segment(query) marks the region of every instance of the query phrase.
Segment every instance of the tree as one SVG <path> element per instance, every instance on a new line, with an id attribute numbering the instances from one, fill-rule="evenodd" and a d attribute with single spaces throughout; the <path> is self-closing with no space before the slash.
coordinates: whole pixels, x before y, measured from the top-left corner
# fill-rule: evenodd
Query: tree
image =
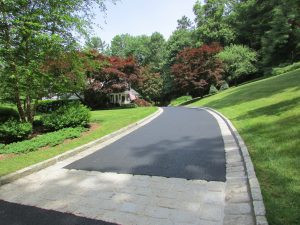
<path id="1" fill-rule="evenodd" d="M 155 73 L 151 71 L 151 68 L 147 67 L 145 67 L 141 69 L 141 81 L 142 81 L 137 89 L 146 100 L 149 101 L 159 102 L 160 101 L 162 97 L 163 81 L 159 73 Z"/>
<path id="2" fill-rule="evenodd" d="M 171 73 L 170 69 L 174 63 L 175 63 L 177 54 L 185 48 L 192 47 L 194 47 L 193 32 L 188 30 L 182 29 L 173 32 L 171 36 L 169 38 L 166 44 L 165 50 L 164 65 L 163 65 L 161 74 L 163 79 L 164 84 L 163 85 L 163 91 L 164 95 L 168 98 L 171 98 L 173 94 L 174 90 L 174 86 L 172 76 L 171 78 Z"/>
<path id="3" fill-rule="evenodd" d="M 93 49 L 98 51 L 102 53 L 103 53 L 107 52 L 108 44 L 104 41 L 102 41 L 100 37 L 92 37 L 90 38 L 86 41 L 85 45 L 87 49 Z"/>
<path id="4" fill-rule="evenodd" d="M 158 33 L 159 32 L 155 32 L 150 36 L 150 40 L 148 46 L 147 44 L 149 51 L 149 56 L 147 60 L 148 64 L 147 66 L 150 67 L 150 70 L 156 73 L 157 73 L 161 72 L 163 65 L 164 59 L 166 55 L 166 42 L 162 34 Z"/>
<path id="5" fill-rule="evenodd" d="M 194 12 L 196 16 L 196 31 L 195 31 L 199 45 L 203 44 L 201 43 L 209 44 L 213 42 L 219 42 L 223 46 L 234 42 L 235 36 L 234 30 L 227 21 L 227 10 L 229 6 L 230 1 L 226 0 L 206 0 L 204 5 L 198 0 L 194 6 Z"/>
<path id="6" fill-rule="evenodd" d="M 126 50 L 128 43 L 129 38 L 130 40 L 130 35 L 128 34 L 123 34 L 121 35 L 117 35 L 112 39 L 110 47 L 110 52 L 112 56 L 126 57 L 126 55 L 125 48 Z"/>
<path id="7" fill-rule="evenodd" d="M 139 65 L 142 66 L 148 65 L 150 60 L 151 55 L 149 47 L 150 41 L 150 37 L 149 37 L 145 35 L 136 36 L 132 36 L 128 34 L 121 34 L 123 35 L 118 35 L 113 38 L 111 44 L 111 55 L 125 58 L 128 57 L 134 57 Z"/>
<path id="8" fill-rule="evenodd" d="M 300 34 L 299 30 L 300 24 L 299 22 L 300 18 L 300 2 L 292 0 L 282 1 L 273 0 L 265 1 L 248 0 L 246 1 L 236 1 L 233 5 L 233 11 L 230 16 L 230 22 L 236 31 L 237 37 L 237 43 L 249 46 L 249 47 L 258 51 L 260 64 L 263 68 L 270 67 L 283 63 L 291 63 L 300 59 Z"/>
<path id="9" fill-rule="evenodd" d="M 141 81 L 140 73 L 140 69 L 133 57 L 124 58 L 113 56 L 108 57 L 94 52 L 93 61 L 98 62 L 99 67 L 90 67 L 87 77 L 88 77 L 88 84 L 84 92 L 85 100 L 88 105 L 93 108 L 105 105 L 107 96 L 108 93 L 117 92 L 121 92 L 131 87 L 135 88 L 139 86 Z"/>
<path id="10" fill-rule="evenodd" d="M 198 48 L 187 48 L 182 51 L 177 55 L 176 59 L 176 63 L 172 67 L 172 74 L 174 79 L 175 87 L 179 94 L 183 95 L 202 96 L 207 93 L 211 84 L 217 84 L 220 80 L 222 76 L 223 70 L 223 66 L 221 60 L 214 56 L 221 50 L 221 47 L 217 44 L 214 43 L 210 45 L 204 45 Z"/>
<path id="11" fill-rule="evenodd" d="M 218 53 L 217 57 L 219 57 L 225 64 L 225 69 L 227 77 L 228 80 L 237 83 L 237 81 L 240 77 L 248 75 L 257 71 L 256 70 L 255 64 L 257 60 L 257 53 L 246 46 L 240 45 L 231 45 L 226 47 L 225 46 L 224 50 L 219 53 Z"/>
<path id="12" fill-rule="evenodd" d="M 54 60 L 60 58 L 64 52 L 72 54 L 78 46 L 75 41 L 76 34 L 85 34 L 91 23 L 92 9 L 97 5 L 101 10 L 105 10 L 104 2 L 100 0 L 47 0 L 43 1 L 37 0 L 8 0 L 0 2 L 0 58 L 2 58 L 5 66 L 3 70 L 0 74 L 0 90 L 2 97 L 13 102 L 17 107 L 22 121 L 26 121 L 33 122 L 37 101 L 46 95 L 49 89 L 56 94 L 66 91 L 60 88 L 67 82 L 61 83 L 62 80 L 71 82 L 75 82 L 67 76 L 57 78 L 55 74 L 43 72 L 42 68 L 47 60 Z"/>
<path id="13" fill-rule="evenodd" d="M 183 17 L 177 20 L 177 24 L 178 24 L 176 29 L 178 30 L 183 29 L 187 30 L 191 30 L 193 25 L 191 20 L 187 17 L 185 16 L 181 16 Z"/>

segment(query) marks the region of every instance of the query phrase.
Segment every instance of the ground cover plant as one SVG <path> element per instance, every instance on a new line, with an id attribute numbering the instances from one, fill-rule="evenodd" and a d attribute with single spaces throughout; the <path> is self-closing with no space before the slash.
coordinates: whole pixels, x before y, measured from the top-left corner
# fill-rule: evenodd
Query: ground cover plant
<path id="1" fill-rule="evenodd" d="M 29 140 L 22 141 L 20 142 L 16 142 L 0 147 L 0 154 L 17 153 L 24 153 L 38 150 L 39 148 L 47 146 L 55 146 L 61 143 L 65 140 L 67 139 L 71 139 L 79 137 L 83 131 L 88 130 L 85 128 L 81 127 L 77 127 L 75 128 L 65 128 L 58 131 L 52 132 L 45 134 L 40 135 Z"/>
<path id="2" fill-rule="evenodd" d="M 190 105 L 195 106 L 207 106 L 218 110 L 231 120 L 245 141 L 250 153 L 262 190 L 269 224 L 275 225 L 284 224 L 299 224 L 300 220 L 300 149 L 300 125 L 300 69 L 284 74 L 250 83 L 239 87 L 229 89 L 213 96 L 205 98 Z"/>
<path id="3" fill-rule="evenodd" d="M 2 176 L 15 171 L 50 158 L 67 151 L 102 137 L 123 127 L 139 120 L 155 112 L 158 109 L 155 107 L 141 107 L 143 108 L 120 109 L 113 110 L 109 110 L 91 111 L 91 122 L 95 128 L 85 133 L 79 137 L 52 147 L 37 151 L 28 152 L 25 154 L 9 155 L 11 154 L 0 154 L 0 176 Z M 4 146 L 0 145 L 1 150 Z"/>

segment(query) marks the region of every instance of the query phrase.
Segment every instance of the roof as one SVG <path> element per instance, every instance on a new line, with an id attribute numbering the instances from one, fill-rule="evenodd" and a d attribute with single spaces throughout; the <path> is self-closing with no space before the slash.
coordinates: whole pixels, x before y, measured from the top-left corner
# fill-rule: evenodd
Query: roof
<path id="1" fill-rule="evenodd" d="M 138 92 L 131 88 L 132 89 L 121 92 L 114 92 L 109 94 L 125 94 L 123 93 L 127 94 L 131 94 L 135 96 L 140 96 L 140 94 Z"/>

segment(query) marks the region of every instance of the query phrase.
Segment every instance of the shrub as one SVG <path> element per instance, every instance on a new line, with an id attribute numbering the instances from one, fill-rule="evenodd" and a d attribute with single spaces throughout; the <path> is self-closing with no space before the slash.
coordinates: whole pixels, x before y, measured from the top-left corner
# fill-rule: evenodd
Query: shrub
<path id="1" fill-rule="evenodd" d="M 130 104 L 125 104 L 121 105 L 120 109 L 121 108 L 125 109 L 128 108 L 134 108 L 139 107 L 134 103 L 128 103 Z"/>
<path id="2" fill-rule="evenodd" d="M 300 69 L 300 62 L 295 62 L 297 63 L 294 63 L 290 65 L 282 67 L 273 68 L 272 70 L 272 74 L 273 76 L 285 73 L 298 69 Z"/>
<path id="3" fill-rule="evenodd" d="M 225 63 L 225 70 L 227 75 L 227 79 L 236 83 L 239 78 L 243 76 L 245 76 L 249 74 L 252 74 L 257 71 L 255 64 L 257 60 L 257 53 L 253 50 L 246 46 L 240 45 L 236 45 L 232 44 L 234 45 L 226 46 L 224 50 L 220 52 L 217 56 L 219 58 Z"/>
<path id="4" fill-rule="evenodd" d="M 32 126 L 31 124 L 26 122 L 24 123 L 22 123 L 16 120 L 11 119 L 1 124 L 0 125 L 0 142 L 3 143 L 9 143 L 15 141 L 22 140 L 28 137 L 32 132 Z"/>
<path id="5" fill-rule="evenodd" d="M 133 103 L 140 107 L 146 107 L 151 106 L 151 104 L 145 100 L 140 98 L 135 99 L 133 102 L 135 102 Z"/>
<path id="6" fill-rule="evenodd" d="M 47 115 L 41 116 L 41 120 L 46 129 L 51 130 L 57 130 L 68 127 L 80 127 L 78 126 L 84 127 L 88 125 L 90 118 L 90 110 L 85 106 L 81 104 L 77 103 L 71 103 L 73 104 L 64 105 L 55 111 Z"/>
<path id="7" fill-rule="evenodd" d="M 0 123 L 3 122 L 4 122 L 11 119 L 18 120 L 19 120 L 19 114 L 15 109 L 7 107 L 0 107 Z"/>
<path id="8" fill-rule="evenodd" d="M 38 150 L 39 148 L 47 146 L 55 146 L 61 143 L 66 139 L 71 139 L 79 137 L 83 131 L 87 130 L 86 129 L 81 127 L 76 127 L 78 128 L 65 128 L 61 130 L 45 134 L 32 138 L 32 139 L 14 143 L 10 144 L 0 147 L 0 154 L 7 153 L 24 153 Z"/>
<path id="9" fill-rule="evenodd" d="M 209 94 L 213 95 L 214 94 L 218 93 L 218 89 L 213 85 L 210 86 Z"/>
<path id="10" fill-rule="evenodd" d="M 44 100 L 42 101 L 41 101 L 37 104 L 36 111 L 42 113 L 49 113 L 55 111 L 61 107 L 61 106 L 69 104 L 73 102 L 78 102 L 78 100 Z"/>
<path id="11" fill-rule="evenodd" d="M 219 90 L 222 91 L 223 91 L 229 88 L 229 86 L 227 82 L 225 80 L 222 85 L 221 85 Z"/>

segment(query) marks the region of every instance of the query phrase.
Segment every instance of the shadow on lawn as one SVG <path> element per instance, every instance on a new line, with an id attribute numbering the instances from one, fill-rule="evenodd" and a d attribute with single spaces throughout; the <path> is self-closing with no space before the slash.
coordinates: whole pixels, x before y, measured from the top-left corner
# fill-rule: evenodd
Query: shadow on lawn
<path id="1" fill-rule="evenodd" d="M 209 103 L 209 107 L 215 108 L 219 109 L 227 107 L 233 107 L 234 105 L 238 105 L 243 103 L 270 97 L 271 96 L 284 92 L 288 89 L 292 88 L 296 91 L 300 90 L 300 81 L 299 76 L 300 70 L 299 73 L 295 72 L 289 75 L 281 75 L 276 77 L 276 79 L 270 80 L 269 79 L 247 84 L 231 90 L 225 96 L 220 99 L 214 100 Z"/>
<path id="2" fill-rule="evenodd" d="M 300 97 L 297 97 L 295 98 L 270 105 L 247 111 L 248 112 L 244 114 L 239 116 L 240 117 L 235 118 L 235 120 L 242 120 L 249 119 L 262 116 L 278 116 L 288 111 L 288 110 L 292 110 L 297 107 L 299 106 L 300 98 Z"/>
<path id="3" fill-rule="evenodd" d="M 300 123 L 300 117 L 295 115 L 275 120 L 271 122 L 263 122 L 242 130 L 243 136 L 245 140 L 249 145 L 251 150 L 251 157 L 255 165 L 257 175 L 261 184 L 267 211 L 267 216 L 270 224 L 299 224 L 300 218 L 300 188 L 299 190 L 300 178 L 299 174 L 300 168 L 300 138 L 300 126 L 296 126 Z"/>

